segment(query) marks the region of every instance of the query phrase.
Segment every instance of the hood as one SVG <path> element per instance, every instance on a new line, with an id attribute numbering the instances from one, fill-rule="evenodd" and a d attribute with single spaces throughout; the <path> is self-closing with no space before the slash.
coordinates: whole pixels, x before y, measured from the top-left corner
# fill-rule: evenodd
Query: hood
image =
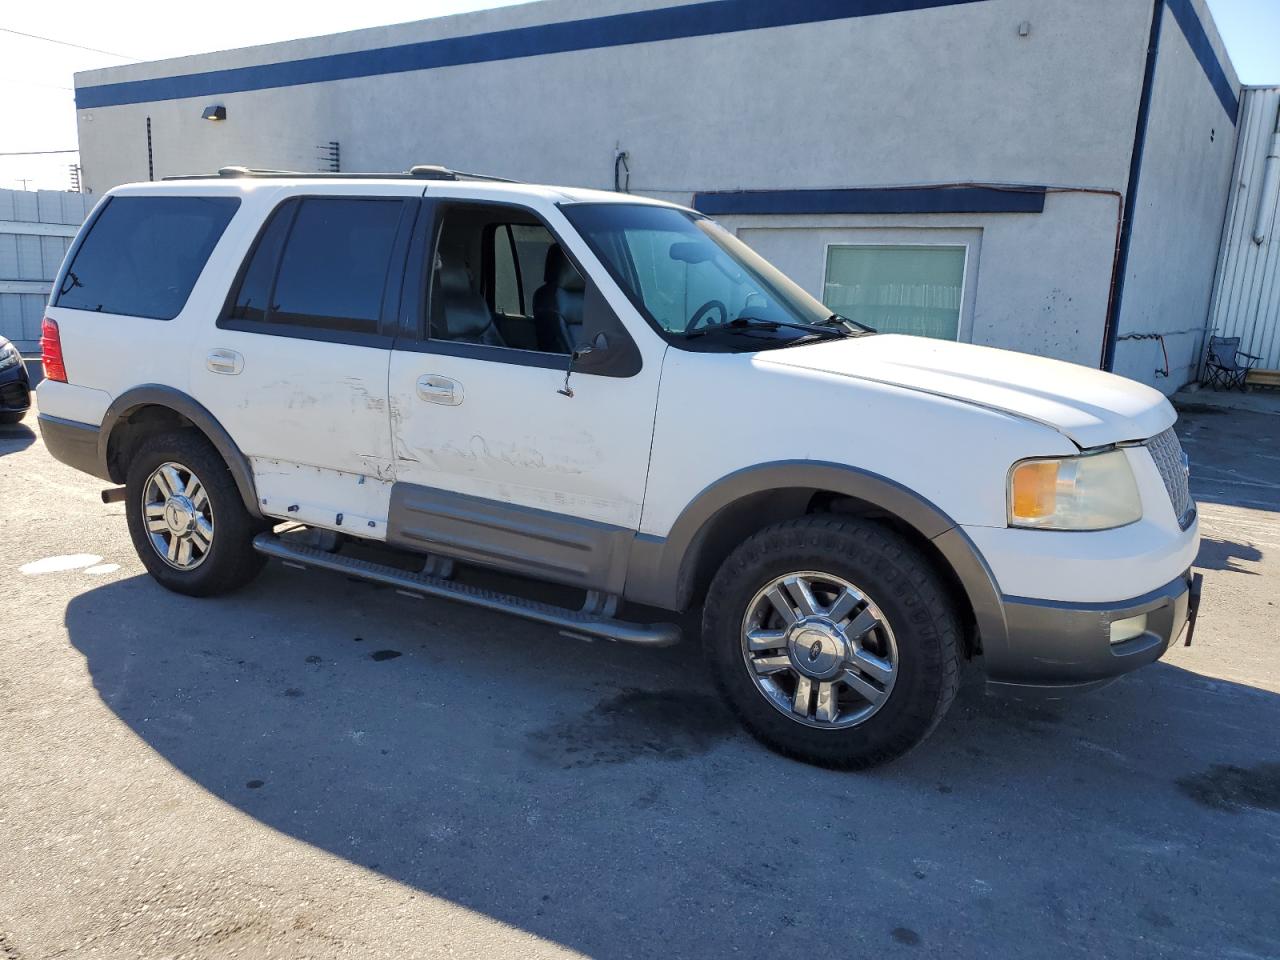
<path id="1" fill-rule="evenodd" d="M 1084 448 L 1150 438 L 1171 426 L 1177 418 L 1172 406 L 1161 392 L 1132 380 L 1071 363 L 1000 349 L 910 336 L 885 334 L 855 339 L 838 340 L 757 354 L 757 362 L 821 372 L 906 388 L 980 406 L 1050 426 Z"/>

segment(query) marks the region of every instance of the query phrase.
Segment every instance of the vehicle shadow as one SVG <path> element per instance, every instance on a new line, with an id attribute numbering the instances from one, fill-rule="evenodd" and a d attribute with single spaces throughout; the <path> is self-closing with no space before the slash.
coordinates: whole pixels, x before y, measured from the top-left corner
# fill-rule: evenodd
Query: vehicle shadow
<path id="1" fill-rule="evenodd" d="M 1263 552 L 1254 545 L 1224 539 L 1202 536 L 1200 549 L 1194 564 L 1197 568 L 1204 569 L 1219 570 L 1252 575 L 1259 575 L 1257 571 L 1240 566 L 1240 561 L 1257 562 L 1263 558 Z"/>
<path id="2" fill-rule="evenodd" d="M 200 601 L 169 594 L 140 576 L 81 593 L 67 607 L 65 624 L 103 702 L 160 756 L 211 793 L 267 826 L 408 885 L 594 957 L 756 956 L 782 949 L 853 957 L 864 950 L 941 951 L 979 942 L 996 955 L 1021 955 L 1032 937 L 1050 955 L 1113 955 L 1142 937 L 1174 954 L 1194 954 L 1205 942 L 1266 955 L 1280 944 L 1274 918 L 1274 860 L 1259 836 L 1258 809 L 1280 810 L 1280 696 L 1160 664 L 1091 697 L 1044 707 L 988 698 L 970 684 L 934 738 L 898 763 L 859 775 L 816 769 L 770 754 L 741 733 L 709 688 L 694 643 L 658 652 L 569 640 L 539 626 L 442 602 L 417 601 L 360 583 L 270 568 L 248 590 L 218 601 Z"/>
<path id="3" fill-rule="evenodd" d="M 32 427 L 23 420 L 16 424 L 0 424 L 0 456 L 22 450 L 30 446 L 36 439 L 36 435 Z"/>

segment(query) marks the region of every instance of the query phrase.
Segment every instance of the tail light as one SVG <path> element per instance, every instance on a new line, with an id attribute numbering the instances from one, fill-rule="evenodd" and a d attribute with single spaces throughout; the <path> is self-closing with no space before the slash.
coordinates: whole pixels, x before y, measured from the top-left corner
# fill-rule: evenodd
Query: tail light
<path id="1" fill-rule="evenodd" d="M 57 322 L 45 316 L 42 322 L 41 335 L 40 341 L 42 354 L 42 361 L 45 379 L 67 383 L 67 376 L 63 356 L 59 330 Z"/>

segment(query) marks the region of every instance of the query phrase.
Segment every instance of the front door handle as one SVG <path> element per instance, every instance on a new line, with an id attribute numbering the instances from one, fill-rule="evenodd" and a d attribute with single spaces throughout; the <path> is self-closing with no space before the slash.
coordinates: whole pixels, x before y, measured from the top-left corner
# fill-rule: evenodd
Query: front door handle
<path id="1" fill-rule="evenodd" d="M 207 369 L 214 373 L 229 375 L 238 375 L 243 369 L 243 356 L 237 351 L 226 349 L 214 349 L 208 353 L 206 360 Z"/>
<path id="2" fill-rule="evenodd" d="M 450 378 L 438 375 L 424 375 L 417 380 L 416 387 L 417 395 L 425 401 L 444 405 L 456 406 L 462 404 L 464 397 L 463 386 L 458 382 Z"/>

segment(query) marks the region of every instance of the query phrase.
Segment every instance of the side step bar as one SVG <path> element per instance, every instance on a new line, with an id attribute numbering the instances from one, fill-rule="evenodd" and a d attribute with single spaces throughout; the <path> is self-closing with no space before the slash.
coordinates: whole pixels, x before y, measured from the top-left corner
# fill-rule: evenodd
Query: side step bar
<path id="1" fill-rule="evenodd" d="M 294 567 L 320 569 L 356 577 L 389 586 L 410 595 L 453 600 L 547 624 L 573 636 L 606 639 L 618 642 L 653 647 L 671 646 L 680 640 L 680 630 L 676 625 L 667 623 L 636 624 L 593 613 L 590 595 L 585 610 L 572 610 L 550 604 L 525 599 L 352 557 L 348 557 L 289 542 L 271 533 L 261 533 L 253 540 L 253 547 L 260 553 Z"/>

